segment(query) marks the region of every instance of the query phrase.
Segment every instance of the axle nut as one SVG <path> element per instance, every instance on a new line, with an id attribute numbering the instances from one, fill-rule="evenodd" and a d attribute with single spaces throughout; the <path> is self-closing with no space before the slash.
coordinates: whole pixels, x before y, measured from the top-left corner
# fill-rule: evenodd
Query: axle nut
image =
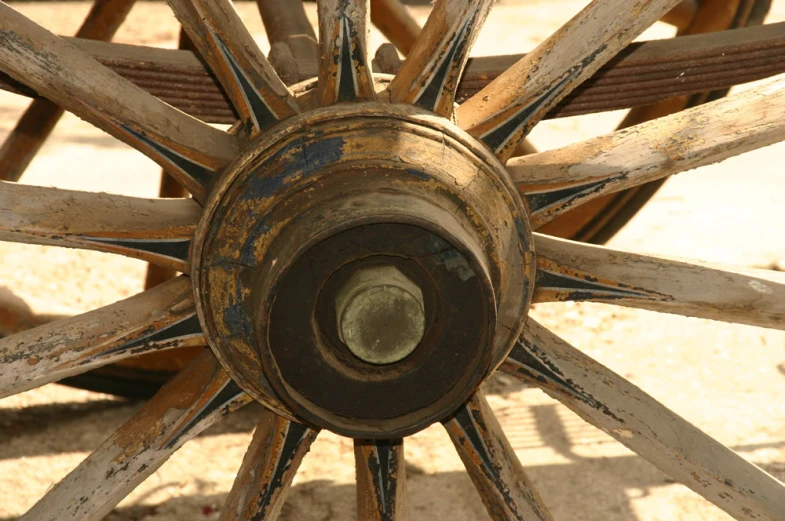
<path id="1" fill-rule="evenodd" d="M 359 269 L 345 281 L 336 294 L 335 300 L 338 336 L 350 351 L 363 361 L 378 365 L 395 363 L 405 358 L 415 350 L 424 336 L 426 319 L 422 291 L 415 283 L 394 266 L 374 266 Z"/>

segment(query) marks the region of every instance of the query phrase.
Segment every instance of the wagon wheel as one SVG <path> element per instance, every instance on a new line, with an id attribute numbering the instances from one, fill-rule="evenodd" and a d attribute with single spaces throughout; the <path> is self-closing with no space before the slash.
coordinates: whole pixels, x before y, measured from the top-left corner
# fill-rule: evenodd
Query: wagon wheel
<path id="1" fill-rule="evenodd" d="M 188 273 L 114 305 L 0 339 L 0 391 L 7 396 L 140 353 L 208 342 L 211 347 L 180 372 L 133 417 L 20 519 L 33 520 L 98 520 L 190 438 L 254 399 L 267 406 L 222 513 L 222 519 L 275 519 L 297 467 L 321 428 L 355 439 L 359 519 L 405 519 L 406 505 L 403 438 L 437 421 L 444 425 L 493 519 L 551 519 L 478 388 L 494 370 L 506 371 L 544 391 L 737 519 L 783 519 L 785 491 L 782 484 L 526 316 L 531 302 L 587 300 L 774 328 L 785 325 L 785 277 L 763 270 L 727 268 L 614 251 L 533 232 L 577 204 L 785 139 L 785 84 L 782 80 L 642 125 L 556 150 L 510 159 L 524 138 L 549 109 L 678 2 L 674 0 L 596 0 L 539 47 L 457 109 L 452 101 L 467 56 L 492 0 L 440 1 L 396 77 L 371 74 L 366 46 L 368 4 L 343 0 L 320 0 L 320 78 L 287 90 L 256 46 L 227 0 L 171 0 L 171 5 L 242 117 L 235 133 L 225 133 L 177 111 L 118 76 L 0 2 L 0 69 L 158 162 L 194 195 L 194 200 L 155 200 L 3 184 L 0 235 L 5 240 L 88 248 L 134 256 Z"/>
<path id="2" fill-rule="evenodd" d="M 619 230 L 651 197 L 665 180 L 661 179 L 599 198 L 577 207 L 546 224 L 541 231 L 550 235 L 597 243 L 603 243 Z M 149 397 L 177 370 L 183 367 L 199 351 L 193 348 L 141 356 L 65 380 L 69 385 L 134 397 Z M 318 56 L 315 34 L 300 2 L 282 3 L 272 0 L 258 0 L 272 48 L 270 61 L 285 83 L 298 82 L 297 61 L 316 63 Z M 675 26 L 679 36 L 712 32 L 761 23 L 770 6 L 770 0 L 705 0 L 701 2 L 684 0 L 661 19 Z M 371 5 L 371 20 L 405 56 L 409 52 L 421 29 L 400 3 L 390 0 L 372 0 Z M 727 94 L 727 88 L 698 94 L 674 97 L 654 104 L 633 109 L 620 125 L 624 128 L 716 99 Z M 172 276 L 172 269 L 151 264 L 148 275 L 147 288 Z M 182 188 L 166 175 L 161 186 L 161 197 L 176 197 L 182 193 Z M 397 55 L 381 52 L 376 54 L 380 67 L 385 68 L 398 59 Z M 181 36 L 181 48 L 188 48 L 187 43 Z M 109 3 L 122 0 L 102 0 Z"/>

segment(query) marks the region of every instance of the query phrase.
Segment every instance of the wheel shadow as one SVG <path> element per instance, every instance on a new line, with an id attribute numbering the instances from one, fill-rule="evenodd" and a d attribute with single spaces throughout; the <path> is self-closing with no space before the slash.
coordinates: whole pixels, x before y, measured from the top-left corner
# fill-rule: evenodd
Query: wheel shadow
<path id="1" fill-rule="evenodd" d="M 630 499 L 648 496 L 655 488 L 673 484 L 664 475 L 636 456 L 621 456 L 613 458 L 590 459 L 562 465 L 528 465 L 526 469 L 556 519 L 579 519 L 583 521 L 626 521 L 639 519 Z M 410 521 L 430 521 L 434 519 L 448 519 L 452 521 L 476 521 L 489 519 L 479 496 L 464 472 L 447 472 L 425 475 L 418 468 L 409 466 L 407 470 L 409 517 Z M 356 521 L 356 493 L 353 484 L 336 484 L 325 478 L 293 485 L 278 521 Z M 124 521 L 217 519 L 227 494 L 179 496 L 159 504 L 138 504 L 117 508 L 105 517 L 103 521 Z M 763 466 L 781 480 L 785 475 L 785 465 Z M 176 486 L 178 483 L 161 483 L 161 487 Z M 7 517 L 0 521 L 17 521 Z"/>
<path id="2" fill-rule="evenodd" d="M 524 407 L 497 408 L 496 412 L 511 443 L 518 452 L 527 472 L 557 519 L 579 519 L 583 521 L 619 521 L 639 518 L 632 501 L 651 495 L 656 489 L 674 484 L 671 479 L 636 455 L 615 453 L 613 457 L 589 455 L 598 445 L 614 442 L 556 404 L 532 405 Z M 95 448 L 141 406 L 141 402 L 100 398 L 89 402 L 35 405 L 30 407 L 0 409 L 0 461 L 23 457 L 71 452 L 89 452 Z M 449 519 L 455 521 L 488 519 L 481 501 L 466 473 L 455 471 L 428 474 L 415 465 L 407 464 L 407 482 L 411 520 Z M 326 475 L 294 486 L 282 511 L 280 521 L 351 521 L 356 519 L 354 484 L 336 483 Z M 115 509 L 105 521 L 147 521 L 191 519 L 215 520 L 226 498 L 226 494 L 178 496 L 158 504 L 147 504 L 143 497 L 134 504 Z M 263 408 L 252 403 L 205 432 L 206 437 L 252 431 Z M 732 447 L 743 452 L 765 449 L 783 450 L 785 439 L 768 443 Z M 520 389 L 519 385 L 502 379 L 489 386 L 485 391 L 502 394 Z M 785 481 L 785 460 L 763 465 L 764 470 Z M 527 456 L 542 450 L 549 451 L 548 463 L 539 464 Z M 179 484 L 162 482 L 155 487 L 176 490 Z M 68 432 L 68 436 L 57 436 L 57 432 Z M 17 518 L 5 517 L 1 521 L 12 521 Z"/>

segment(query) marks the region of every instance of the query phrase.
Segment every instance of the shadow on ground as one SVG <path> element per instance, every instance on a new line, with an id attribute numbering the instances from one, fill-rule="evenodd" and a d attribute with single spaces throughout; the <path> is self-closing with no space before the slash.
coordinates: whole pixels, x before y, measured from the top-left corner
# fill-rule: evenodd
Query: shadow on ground
<path id="1" fill-rule="evenodd" d="M 539 405 L 527 409 L 526 420 L 504 422 L 508 436 L 517 449 L 548 447 L 563 457 L 564 464 L 525 465 L 527 471 L 551 508 L 555 518 L 597 521 L 612 519 L 637 519 L 630 499 L 648 496 L 654 488 L 673 484 L 672 480 L 638 457 L 631 455 L 612 457 L 583 457 L 570 432 L 576 427 L 557 412 L 556 405 Z M 0 460 L 65 452 L 87 452 L 92 450 L 133 414 L 141 403 L 122 400 L 98 399 L 84 403 L 47 404 L 14 409 L 0 409 Z M 431 519 L 487 519 L 487 515 L 467 475 L 461 471 L 427 474 L 414 465 L 407 465 L 410 517 L 412 521 Z M 324 480 L 314 480 L 294 486 L 280 517 L 280 521 L 350 521 L 355 519 L 355 486 Z M 147 519 L 212 519 L 227 497 L 223 494 L 179 497 L 160 504 L 146 504 L 143 497 L 134 505 L 118 508 L 106 517 L 105 521 L 139 521 Z M 262 409 L 259 404 L 251 404 L 205 432 L 202 437 L 239 432 L 251 432 Z M 766 448 L 783 448 L 784 441 L 734 447 L 737 451 L 749 451 Z M 785 479 L 785 461 L 762 467 L 779 479 Z M 496 383 L 488 390 L 496 392 L 518 389 L 518 384 Z M 592 501 L 566 502 L 570 490 L 580 491 L 580 496 Z M 50 442 L 54 431 L 69 432 L 69 436 Z M 509 416 L 515 411 L 499 410 L 500 419 Z M 579 444 L 606 442 L 583 438 Z M 159 483 L 160 487 L 176 486 L 176 483 Z M 26 440 L 24 444 L 14 442 L 22 437 Z M 16 518 L 2 518 L 0 521 L 12 521 Z"/>

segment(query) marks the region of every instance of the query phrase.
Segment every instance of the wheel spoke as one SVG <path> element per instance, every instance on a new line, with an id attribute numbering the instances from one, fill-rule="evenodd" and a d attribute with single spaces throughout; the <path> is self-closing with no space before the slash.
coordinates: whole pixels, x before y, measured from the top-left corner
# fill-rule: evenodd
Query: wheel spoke
<path id="1" fill-rule="evenodd" d="M 200 202 L 206 198 L 207 189 L 217 172 L 236 156 L 238 147 L 236 138 L 189 116 L 159 100 L 95 61 L 68 43 L 23 16 L 4 3 L 0 1 L 0 61 L 3 71 L 47 98 L 144 153 L 174 175 Z"/>
<path id="2" fill-rule="evenodd" d="M 0 398 L 24 391 L 130 357 L 149 352 L 188 346 L 207 346 L 194 306 L 190 279 L 181 277 L 167 282 L 155 288 L 100 309 L 50 323 L 0 339 Z"/>
<path id="3" fill-rule="evenodd" d="M 167 0 L 175 14 L 221 84 L 243 122 L 243 128 L 251 139 L 264 128 L 300 112 L 296 102 L 258 47 L 229 0 Z"/>
<path id="4" fill-rule="evenodd" d="M 189 272 L 188 255 L 192 236 L 201 212 L 200 206 L 191 199 L 143 199 L 103 193 L 73 191 L 0 182 L 0 240 L 7 241 L 88 249 L 121 254 L 185 272 Z"/>
<path id="5" fill-rule="evenodd" d="M 603 302 L 650 310 L 785 330 L 785 274 L 767 270 L 719 267 L 692 261 L 686 262 L 624 252 L 535 234 L 535 246 L 538 266 L 535 285 L 534 302 L 581 300 Z"/>
<path id="6" fill-rule="evenodd" d="M 355 440 L 354 448 L 356 469 L 358 519 L 366 521 L 392 521 L 408 519 L 406 489 L 406 479 L 403 440 Z"/>
<path id="7" fill-rule="evenodd" d="M 269 60 L 283 81 L 288 85 L 299 82 L 303 78 L 315 76 L 319 65 L 320 49 L 314 29 L 308 18 L 302 1 L 257 0 L 258 5 L 271 48 L 269 56 Z"/>
<path id="8" fill-rule="evenodd" d="M 587 79 L 636 37 L 676 5 L 680 0 L 594 0 L 591 4 L 539 46 L 458 108 L 458 120 L 461 127 L 480 139 L 503 160 L 508 159 L 533 127 L 551 109 L 578 85 Z"/>
<path id="9" fill-rule="evenodd" d="M 63 113 L 63 109 L 49 100 L 39 99 L 32 102 L 0 148 L 0 180 L 18 181 L 54 128 Z M 96 0 L 76 36 L 78 38 L 98 40 L 110 40 L 126 17 L 136 0 Z"/>
<path id="10" fill-rule="evenodd" d="M 296 60 L 312 60 L 315 68 L 319 55 L 319 48 L 316 35 L 304 9 L 304 3 L 299 0 L 284 2 L 276 0 L 256 0 L 258 4 L 269 42 L 272 46 L 279 43 L 287 45 Z"/>
<path id="11" fill-rule="evenodd" d="M 376 99 L 374 84 L 370 66 L 371 62 L 368 45 L 369 31 L 369 0 L 318 0 L 318 9 L 320 32 L 321 58 L 319 69 L 319 80 L 322 96 L 322 105 L 327 106 L 338 102 Z"/>
<path id="12" fill-rule="evenodd" d="M 679 481 L 739 520 L 781 520 L 785 507 L 785 486 L 774 478 L 677 415 L 624 379 L 585 355 L 529 318 L 522 338 L 500 370 L 542 389 L 593 425 L 604 431 L 673 478 Z"/>
<path id="13" fill-rule="evenodd" d="M 278 517 L 290 486 L 303 458 L 316 438 L 318 431 L 283 418 L 265 409 L 261 420 L 257 426 L 251 443 L 221 514 L 220 521 L 274 521 Z"/>
<path id="14" fill-rule="evenodd" d="M 448 118 L 452 115 L 459 82 L 471 48 L 492 6 L 492 0 L 438 0 L 435 5 L 420 35 L 403 65 L 390 84 L 391 100 L 396 103 L 414 104 Z"/>
<path id="15" fill-rule="evenodd" d="M 205 351 L 161 389 L 152 399 L 75 469 L 56 485 L 18 521 L 96 521 L 103 518 L 117 503 L 154 472 L 183 444 L 228 414 L 249 403 L 251 399 L 233 383 L 220 367 L 210 351 Z"/>
<path id="16" fill-rule="evenodd" d="M 409 54 L 421 31 L 419 24 L 412 16 L 405 5 L 399 0 L 371 0 L 371 21 L 388 40 L 405 56 Z"/>
<path id="17" fill-rule="evenodd" d="M 454 414 L 452 419 L 443 423 L 491 517 L 495 521 L 524 520 L 552 520 L 552 516 L 527 476 L 483 395 L 479 392 Z"/>
<path id="18" fill-rule="evenodd" d="M 536 228 L 576 206 L 607 194 L 637 186 L 687 170 L 711 164 L 785 139 L 785 79 L 777 78 L 758 87 L 723 99 L 567 147 L 511 160 L 508 164 L 508 170 L 527 200 L 531 213 L 531 227 Z"/>
<path id="19" fill-rule="evenodd" d="M 687 31 L 698 13 L 698 0 L 681 0 L 677 5 L 663 16 L 662 21 L 676 27 L 680 32 Z"/>

